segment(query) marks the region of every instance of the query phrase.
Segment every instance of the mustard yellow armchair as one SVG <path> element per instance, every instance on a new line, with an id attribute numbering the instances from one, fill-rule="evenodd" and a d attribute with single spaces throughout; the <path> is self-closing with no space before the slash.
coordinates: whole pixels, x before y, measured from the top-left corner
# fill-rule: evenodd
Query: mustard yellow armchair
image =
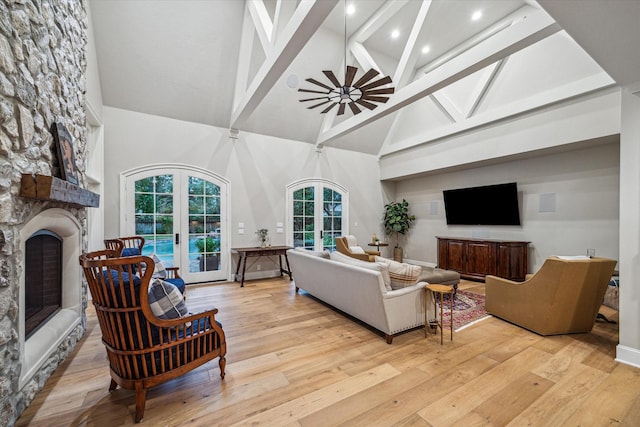
<path id="1" fill-rule="evenodd" d="M 493 276 L 486 276 L 485 285 L 486 294 L 485 307 L 487 312 L 495 316 L 542 335 L 549 335 L 590 332 L 593 327 L 606 290 L 616 264 L 615 260 L 603 258 L 565 259 L 550 256 L 535 274 L 531 275 L 523 282 L 516 282 Z"/>
<path id="2" fill-rule="evenodd" d="M 351 235 L 335 237 L 336 250 L 341 253 L 356 259 L 372 262 L 375 260 L 375 256 L 380 256 L 380 252 L 375 250 L 364 250 L 359 246 L 355 237 Z"/>

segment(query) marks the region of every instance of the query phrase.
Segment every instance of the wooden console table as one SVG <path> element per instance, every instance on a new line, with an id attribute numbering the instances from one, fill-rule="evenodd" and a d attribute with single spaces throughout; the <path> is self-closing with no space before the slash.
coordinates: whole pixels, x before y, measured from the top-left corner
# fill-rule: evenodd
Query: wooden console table
<path id="1" fill-rule="evenodd" d="M 279 258 L 280 277 L 284 273 L 288 274 L 291 280 L 293 280 L 292 275 L 287 256 L 287 250 L 292 249 L 292 247 L 286 246 L 269 246 L 267 247 L 255 247 L 231 248 L 232 252 L 235 252 L 239 254 L 239 259 L 235 274 L 235 280 L 238 281 L 238 274 L 240 270 L 240 266 L 242 265 L 242 273 L 239 280 L 242 288 L 244 286 L 245 272 L 246 270 L 247 258 L 252 257 L 275 256 L 276 254 Z M 282 256 L 284 256 L 286 264 L 286 269 L 283 269 Z"/>

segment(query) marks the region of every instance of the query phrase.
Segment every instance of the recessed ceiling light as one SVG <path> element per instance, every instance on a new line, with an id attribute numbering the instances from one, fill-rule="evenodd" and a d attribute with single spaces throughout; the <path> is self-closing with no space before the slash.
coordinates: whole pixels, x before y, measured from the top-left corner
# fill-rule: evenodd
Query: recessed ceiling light
<path id="1" fill-rule="evenodd" d="M 346 9 L 346 13 L 349 15 L 353 15 L 355 13 L 356 9 L 354 5 L 353 4 L 349 4 Z"/>
<path id="2" fill-rule="evenodd" d="M 471 18 L 474 22 L 475 21 L 479 20 L 482 16 L 482 11 L 478 10 L 473 13 Z"/>
<path id="3" fill-rule="evenodd" d="M 424 54 L 428 53 L 430 51 L 430 47 L 428 45 L 424 45 L 426 46 L 423 46 L 421 52 Z"/>
<path id="4" fill-rule="evenodd" d="M 400 34 L 399 30 L 397 29 L 396 29 L 391 32 L 391 37 L 394 39 L 398 38 Z"/>

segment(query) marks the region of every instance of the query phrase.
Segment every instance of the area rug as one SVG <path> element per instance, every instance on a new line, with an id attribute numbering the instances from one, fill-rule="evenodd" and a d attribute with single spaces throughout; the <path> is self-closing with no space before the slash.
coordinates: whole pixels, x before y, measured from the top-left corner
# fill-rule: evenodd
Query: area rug
<path id="1" fill-rule="evenodd" d="M 454 302 L 453 312 L 454 322 L 454 331 L 458 331 L 490 316 L 485 310 L 485 296 L 471 292 L 462 290 L 458 290 Z M 450 302 L 448 296 L 445 296 L 443 307 L 443 320 L 445 328 L 449 325 L 450 313 Z"/>

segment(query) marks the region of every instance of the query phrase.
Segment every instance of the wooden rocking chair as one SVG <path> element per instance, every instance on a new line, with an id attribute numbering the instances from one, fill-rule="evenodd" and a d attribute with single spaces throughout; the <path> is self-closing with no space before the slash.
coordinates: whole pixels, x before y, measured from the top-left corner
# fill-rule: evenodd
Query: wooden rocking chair
<path id="1" fill-rule="evenodd" d="M 136 400 L 135 423 L 140 422 L 144 414 L 147 389 L 180 376 L 219 356 L 220 377 L 224 379 L 225 369 L 226 340 L 222 327 L 215 319 L 217 309 L 174 319 L 161 319 L 155 316 L 150 308 L 148 290 L 154 268 L 154 260 L 144 256 L 120 257 L 113 249 L 81 254 L 80 260 L 93 300 L 110 366 L 111 382 L 109 390 L 113 391 L 118 385 L 126 389 L 135 390 Z"/>

